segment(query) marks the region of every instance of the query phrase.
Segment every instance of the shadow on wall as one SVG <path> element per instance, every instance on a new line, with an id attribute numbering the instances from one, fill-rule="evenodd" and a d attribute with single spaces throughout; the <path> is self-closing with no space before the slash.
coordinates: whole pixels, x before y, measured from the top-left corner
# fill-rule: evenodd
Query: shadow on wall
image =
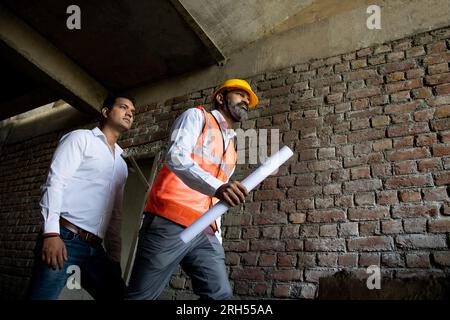
<path id="1" fill-rule="evenodd" d="M 341 271 L 333 276 L 319 279 L 319 294 L 318 299 L 325 300 L 423 300 L 450 300 L 450 278 L 440 278 L 432 277 L 416 279 L 411 278 L 405 279 L 382 279 L 380 289 L 375 289 L 369 290 L 365 280 L 358 279 L 346 271 Z"/>

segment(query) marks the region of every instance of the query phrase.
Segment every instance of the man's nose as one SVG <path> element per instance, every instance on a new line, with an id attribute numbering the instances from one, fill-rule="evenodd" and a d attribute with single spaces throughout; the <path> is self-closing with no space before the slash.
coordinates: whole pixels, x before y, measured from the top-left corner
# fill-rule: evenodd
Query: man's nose
<path id="1" fill-rule="evenodd" d="M 246 95 L 243 99 L 243 101 L 247 104 L 247 108 L 249 104 L 249 97 L 247 96 Z"/>

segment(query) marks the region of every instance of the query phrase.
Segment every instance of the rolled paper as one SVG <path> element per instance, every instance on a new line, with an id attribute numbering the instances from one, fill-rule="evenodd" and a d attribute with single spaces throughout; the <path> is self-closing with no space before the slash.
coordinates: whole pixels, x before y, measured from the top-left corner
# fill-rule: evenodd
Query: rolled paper
<path id="1" fill-rule="evenodd" d="M 293 152 L 289 147 L 285 146 L 268 158 L 264 163 L 241 182 L 246 188 L 248 192 L 252 191 L 253 189 L 271 174 L 273 173 L 294 154 Z M 212 207 L 195 221 L 188 227 L 179 234 L 183 242 L 187 243 L 206 228 L 229 209 L 229 205 L 224 201 L 220 201 Z"/>

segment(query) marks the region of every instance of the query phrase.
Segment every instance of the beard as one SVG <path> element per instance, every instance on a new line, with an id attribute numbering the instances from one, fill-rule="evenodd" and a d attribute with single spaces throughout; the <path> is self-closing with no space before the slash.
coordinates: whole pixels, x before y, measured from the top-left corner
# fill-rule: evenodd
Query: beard
<path id="1" fill-rule="evenodd" d="M 228 109 L 233 119 L 238 122 L 247 120 L 248 116 L 248 111 L 243 108 L 246 105 L 245 102 L 235 103 L 237 104 L 231 104 L 229 101 L 228 105 Z"/>

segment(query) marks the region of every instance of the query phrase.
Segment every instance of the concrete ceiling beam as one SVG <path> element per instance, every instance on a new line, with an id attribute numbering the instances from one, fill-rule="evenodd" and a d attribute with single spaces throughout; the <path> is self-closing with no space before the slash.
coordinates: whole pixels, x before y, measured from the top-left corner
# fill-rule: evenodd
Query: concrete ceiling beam
<path id="1" fill-rule="evenodd" d="M 63 98 L 82 111 L 95 112 L 99 112 L 103 101 L 107 95 L 107 90 L 99 83 L 62 52 L 2 5 L 0 5 L 0 40 L 5 44 L 16 52 L 22 57 L 26 59 L 29 65 L 36 70 L 30 70 L 31 73 L 35 72 L 44 73 L 55 87 L 57 92 L 61 94 Z"/>

